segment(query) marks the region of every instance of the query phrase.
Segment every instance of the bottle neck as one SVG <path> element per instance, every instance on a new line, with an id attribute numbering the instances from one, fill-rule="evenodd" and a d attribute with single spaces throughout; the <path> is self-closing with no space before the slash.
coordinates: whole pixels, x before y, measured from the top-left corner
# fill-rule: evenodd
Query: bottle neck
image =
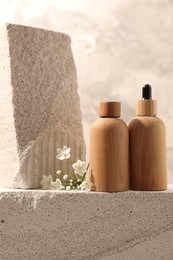
<path id="1" fill-rule="evenodd" d="M 118 118 L 120 117 L 110 116 L 100 116 L 100 118 Z"/>
<path id="2" fill-rule="evenodd" d="M 138 100 L 136 104 L 136 115 L 139 116 L 156 116 L 157 114 L 157 101 L 155 100 L 150 100 L 152 99 L 149 100 L 146 99 L 142 100 Z"/>
<path id="3" fill-rule="evenodd" d="M 138 117 L 157 117 L 157 115 L 135 115 Z"/>

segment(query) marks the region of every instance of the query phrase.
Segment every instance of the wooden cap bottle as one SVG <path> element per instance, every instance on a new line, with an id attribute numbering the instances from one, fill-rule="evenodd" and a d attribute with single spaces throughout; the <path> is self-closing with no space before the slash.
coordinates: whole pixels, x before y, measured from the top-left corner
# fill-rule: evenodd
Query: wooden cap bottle
<path id="1" fill-rule="evenodd" d="M 121 103 L 119 102 L 100 102 L 99 112 L 99 116 L 102 117 L 113 117 L 117 118 L 120 117 L 121 113 Z"/>
<path id="2" fill-rule="evenodd" d="M 90 161 L 91 177 L 93 185 L 93 190 L 101 192 L 111 192 L 124 191 L 128 190 L 129 186 L 128 163 L 128 129 L 126 124 L 120 119 L 121 107 L 121 102 L 101 102 L 99 112 L 100 118 L 95 121 L 92 125 L 90 131 Z"/>
<path id="3" fill-rule="evenodd" d="M 130 151 L 129 155 L 130 159 L 130 188 L 136 190 L 164 190 L 167 188 L 166 167 L 166 132 L 164 124 L 160 118 L 156 117 L 157 113 L 157 101 L 152 99 L 152 91 L 151 86 L 147 84 L 143 88 L 142 96 L 143 98 L 142 100 L 138 100 L 136 110 L 137 117 L 132 120 L 129 125 L 129 149 Z"/>

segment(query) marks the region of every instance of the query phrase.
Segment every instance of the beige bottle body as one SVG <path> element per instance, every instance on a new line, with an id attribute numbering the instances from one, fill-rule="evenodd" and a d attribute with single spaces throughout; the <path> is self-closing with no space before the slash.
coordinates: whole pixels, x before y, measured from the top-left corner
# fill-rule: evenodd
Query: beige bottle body
<path id="1" fill-rule="evenodd" d="M 155 116 L 138 116 L 132 120 L 129 125 L 129 147 L 130 169 L 130 188 L 134 190 L 145 190 L 147 191 L 164 190 L 167 188 L 166 165 L 166 131 L 165 126 L 161 119 Z"/>
<path id="2" fill-rule="evenodd" d="M 128 128 L 126 124 L 122 120 L 118 118 L 110 118 L 106 117 L 97 119 L 92 125 L 90 131 L 90 160 L 91 178 L 93 185 L 93 190 L 100 192 L 112 192 L 125 191 L 129 189 L 129 141 Z"/>

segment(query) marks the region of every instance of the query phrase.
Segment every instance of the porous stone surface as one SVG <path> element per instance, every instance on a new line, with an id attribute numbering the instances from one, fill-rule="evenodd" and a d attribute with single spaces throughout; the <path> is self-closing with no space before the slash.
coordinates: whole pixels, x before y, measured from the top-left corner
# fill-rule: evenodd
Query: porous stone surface
<path id="1" fill-rule="evenodd" d="M 45 260 L 49 259 L 54 260 L 117 260 L 157 260 L 171 260 L 173 255 L 173 189 L 162 192 L 138 192 L 132 191 L 121 193 L 70 192 L 60 191 L 54 191 L 32 190 L 22 191 L 1 189 L 0 196 L 0 259 L 11 260 Z"/>
<path id="2" fill-rule="evenodd" d="M 61 147 L 65 145 L 71 147 L 71 160 L 84 159 L 85 155 L 85 146 L 83 136 L 79 98 L 77 91 L 77 82 L 76 71 L 71 48 L 71 41 L 69 36 L 61 33 L 19 25 L 6 24 L 0 26 L 0 122 L 0 186 L 19 188 L 37 188 L 43 175 L 54 175 L 57 168 L 66 171 L 70 168 L 68 163 L 63 164 L 58 160 L 56 160 L 56 148 Z"/>

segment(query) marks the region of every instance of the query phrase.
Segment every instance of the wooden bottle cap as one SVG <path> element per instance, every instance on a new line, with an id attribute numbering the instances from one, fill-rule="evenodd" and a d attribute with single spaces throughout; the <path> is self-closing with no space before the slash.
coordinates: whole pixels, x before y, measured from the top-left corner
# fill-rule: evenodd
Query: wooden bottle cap
<path id="1" fill-rule="evenodd" d="M 121 103 L 119 102 L 100 102 L 99 115 L 101 117 L 120 117 L 121 113 Z"/>
<path id="2" fill-rule="evenodd" d="M 138 100 L 136 106 L 136 115 L 139 116 L 156 116 L 157 114 L 157 101 L 155 100 L 149 99 L 145 99 L 147 100 Z"/>

